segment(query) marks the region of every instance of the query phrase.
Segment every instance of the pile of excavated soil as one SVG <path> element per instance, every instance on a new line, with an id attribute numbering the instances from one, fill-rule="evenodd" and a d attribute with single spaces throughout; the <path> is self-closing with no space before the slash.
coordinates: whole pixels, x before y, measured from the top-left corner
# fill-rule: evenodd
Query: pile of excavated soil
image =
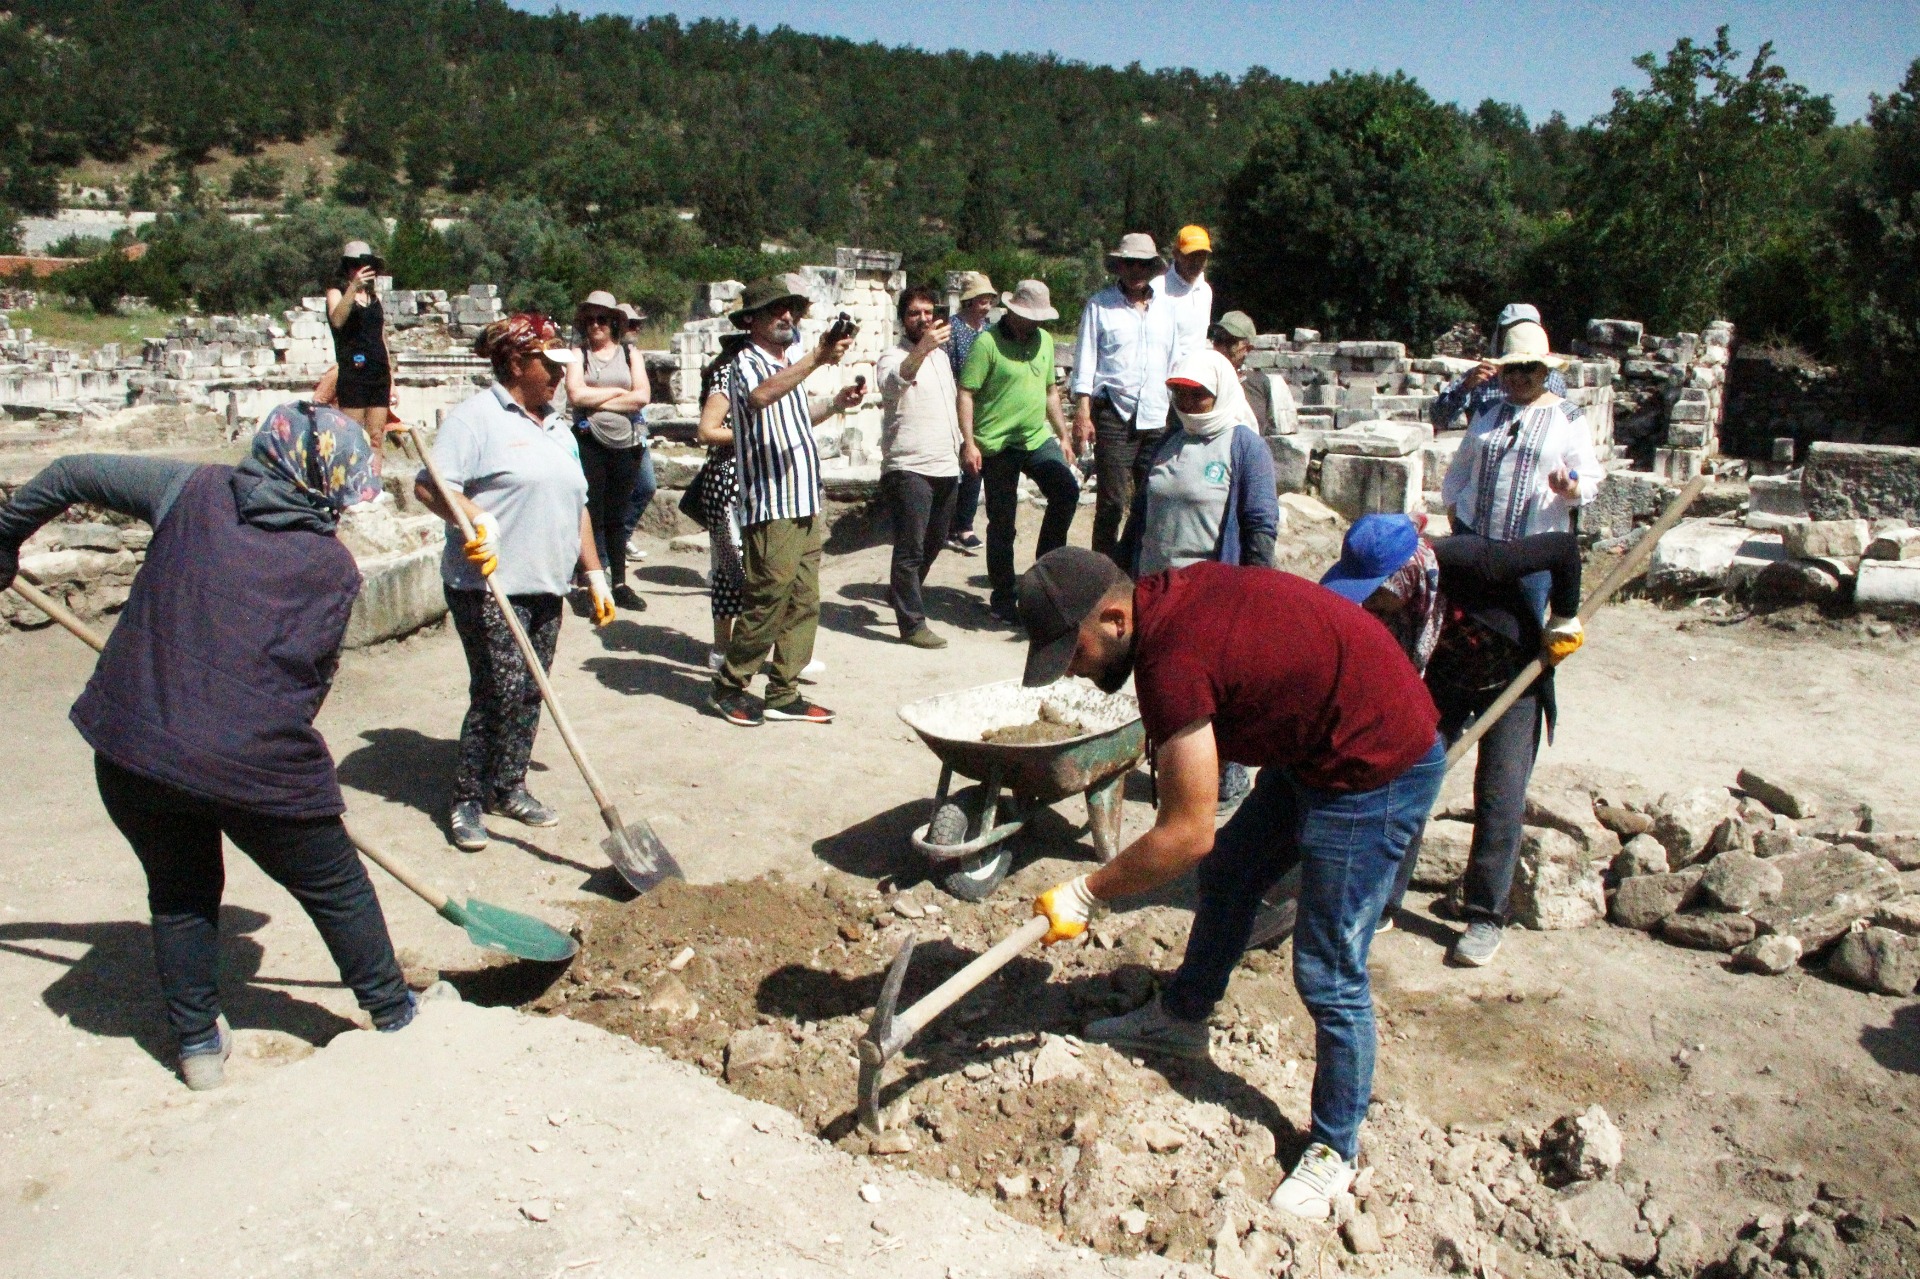
<path id="1" fill-rule="evenodd" d="M 1603 1050 L 1551 990 L 1485 1000 L 1381 991 L 1381 1096 L 1369 1118 L 1357 1226 L 1316 1228 L 1266 1207 L 1265 1200 L 1305 1141 L 1312 1063 L 1312 1026 L 1294 991 L 1285 950 L 1249 955 L 1217 1012 L 1211 1061 L 1140 1060 L 1075 1037 L 1089 1019 L 1138 1006 L 1178 960 L 1190 915 L 1159 905 L 1099 919 L 1085 940 L 1022 956 L 932 1026 L 889 1066 L 883 1097 L 889 1131 L 876 1139 L 856 1127 L 856 1051 L 889 961 L 910 931 L 921 938 L 899 1005 L 905 1007 L 1023 920 L 1034 885 L 1010 883 L 998 900 L 974 905 L 919 891 L 885 896 L 847 880 L 806 887 L 764 879 L 707 886 L 673 881 L 635 902 L 591 907 L 582 923 L 582 955 L 531 1007 L 588 1021 L 694 1064 L 741 1094 L 788 1109 L 824 1140 L 961 1186 L 1069 1242 L 1269 1274 L 1321 1263 L 1385 1274 L 1392 1261 L 1527 1264 L 1534 1279 L 1597 1274 L 1598 1254 L 1567 1226 L 1539 1157 L 1541 1129 L 1558 1114 L 1639 1103 L 1647 1095 L 1639 1064 Z M 1452 1098 L 1448 1064 L 1495 1052 L 1509 1069 L 1479 1078 L 1473 1098 Z M 1618 1199 L 1631 1217 L 1651 1191 L 1627 1182 Z"/>
<path id="2" fill-rule="evenodd" d="M 1014 745 L 1032 745 L 1063 741 L 1082 735 L 1084 730 L 1076 724 L 1061 724 L 1043 718 L 1030 723 L 990 729 L 982 733 L 981 740 L 988 743 Z"/>

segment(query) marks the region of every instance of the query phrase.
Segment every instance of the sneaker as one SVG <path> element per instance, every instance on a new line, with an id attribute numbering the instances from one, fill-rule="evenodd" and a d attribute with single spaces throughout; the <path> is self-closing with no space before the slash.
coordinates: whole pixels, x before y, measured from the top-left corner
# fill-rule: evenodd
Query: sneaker
<path id="1" fill-rule="evenodd" d="M 761 705 L 752 695 L 743 691 L 723 693 L 716 691 L 710 697 L 710 703 L 726 721 L 737 726 L 758 726 L 763 723 L 764 715 Z"/>
<path id="2" fill-rule="evenodd" d="M 1376 935 L 1394 931 L 1396 926 L 1394 913 L 1391 909 L 1383 913 L 1374 930 Z"/>
<path id="3" fill-rule="evenodd" d="M 764 712 L 766 719 L 819 724 L 831 724 L 835 718 L 834 712 L 802 698 L 797 699 L 777 706 L 767 705 Z"/>
<path id="4" fill-rule="evenodd" d="M 414 1020 L 419 1008 L 419 997 L 409 990 L 407 1003 L 402 1008 L 391 1014 L 384 1020 L 375 1019 L 374 1030 L 383 1033 L 394 1033 L 404 1028 Z"/>
<path id="5" fill-rule="evenodd" d="M 804 667 L 800 673 L 800 679 L 812 679 L 824 673 L 827 668 L 823 659 L 815 658 Z"/>
<path id="6" fill-rule="evenodd" d="M 191 1091 L 206 1091 L 220 1087 L 224 1082 L 224 1063 L 232 1053 L 233 1043 L 231 1027 L 222 1013 L 217 1016 L 213 1033 L 194 1043 L 181 1045 L 179 1056 L 180 1073 L 184 1083 Z"/>
<path id="7" fill-rule="evenodd" d="M 1017 629 L 1022 626 L 1016 605 L 1011 602 L 1005 603 L 989 603 L 989 611 L 993 618 L 1002 623 Z"/>
<path id="8" fill-rule="evenodd" d="M 639 536 L 637 534 L 627 542 L 626 555 L 629 560 L 645 560 L 648 555 L 648 550 L 641 542 Z"/>
<path id="9" fill-rule="evenodd" d="M 535 799 L 522 785 L 503 796 L 498 796 L 486 808 L 487 813 L 506 817 L 531 827 L 551 827 L 559 825 L 560 817 L 556 809 Z"/>
<path id="10" fill-rule="evenodd" d="M 647 603 L 630 585 L 623 583 L 612 588 L 612 597 L 617 607 L 633 611 L 646 611 Z"/>
<path id="11" fill-rule="evenodd" d="M 942 649 L 948 646 L 948 641 L 942 636 L 933 631 L 928 627 L 923 625 L 912 633 L 903 637 L 903 643 L 920 649 Z"/>
<path id="12" fill-rule="evenodd" d="M 1494 959 L 1502 945 L 1503 931 L 1500 926 L 1483 920 L 1477 920 L 1470 923 L 1465 933 L 1458 937 L 1450 950 L 1448 958 L 1454 964 L 1473 967 L 1484 967 Z"/>
<path id="13" fill-rule="evenodd" d="M 1309 1221 L 1322 1221 L 1331 1217 L 1333 1200 L 1348 1190 L 1356 1175 L 1356 1168 L 1323 1143 L 1316 1142 L 1308 1146 L 1293 1170 L 1273 1193 L 1269 1201 L 1270 1206 Z"/>
<path id="14" fill-rule="evenodd" d="M 949 536 L 946 542 L 947 548 L 961 554 L 971 556 L 977 553 L 983 544 L 980 538 L 969 529 Z"/>
<path id="15" fill-rule="evenodd" d="M 463 801 L 455 804 L 451 811 L 449 821 L 451 837 L 455 846 L 465 851 L 478 851 L 488 846 L 489 836 L 482 819 L 481 805 L 476 801 Z"/>
<path id="16" fill-rule="evenodd" d="M 1085 1037 L 1124 1049 L 1194 1059 L 1206 1059 L 1209 1055 L 1209 1031 L 1206 1021 L 1188 1021 L 1173 1016 L 1163 1009 L 1160 996 L 1156 995 L 1153 1000 L 1130 1013 L 1092 1022 L 1085 1028 Z"/>
<path id="17" fill-rule="evenodd" d="M 710 648 L 707 660 L 708 669 L 712 672 L 718 672 L 724 667 L 726 658 L 724 651 Z"/>

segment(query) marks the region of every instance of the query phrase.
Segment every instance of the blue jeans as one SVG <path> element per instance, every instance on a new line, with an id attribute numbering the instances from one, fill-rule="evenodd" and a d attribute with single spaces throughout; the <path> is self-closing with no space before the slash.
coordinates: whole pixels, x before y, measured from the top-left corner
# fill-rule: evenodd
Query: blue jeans
<path id="1" fill-rule="evenodd" d="M 1376 1038 L 1367 961 L 1374 930 L 1407 847 L 1421 828 L 1445 776 L 1445 747 L 1438 738 L 1428 753 L 1399 777 L 1369 792 L 1339 793 L 1307 787 L 1282 768 L 1262 768 L 1252 792 L 1216 837 L 1215 847 L 1198 869 L 1200 899 L 1182 965 L 1162 995 L 1166 1011 L 1185 1020 L 1204 1020 L 1221 997 L 1244 951 L 1262 894 L 1297 864 L 1301 869 L 1298 921 L 1293 939 L 1295 985 L 1316 1026 L 1316 1064 L 1311 1101 L 1311 1141 L 1324 1143 L 1350 1162 L 1357 1156 L 1358 1132 L 1370 1102 Z"/>
<path id="2" fill-rule="evenodd" d="M 642 444 L 640 451 L 636 480 L 620 528 L 620 539 L 623 545 L 638 525 L 657 491 L 657 482 L 650 444 Z"/>

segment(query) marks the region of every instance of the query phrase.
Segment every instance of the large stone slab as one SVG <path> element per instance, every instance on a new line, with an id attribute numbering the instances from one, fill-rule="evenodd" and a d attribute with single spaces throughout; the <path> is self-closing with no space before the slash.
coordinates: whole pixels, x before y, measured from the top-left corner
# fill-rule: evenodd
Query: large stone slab
<path id="1" fill-rule="evenodd" d="M 1809 515 L 1815 520 L 1891 517 L 1920 520 L 1920 448 L 1825 442 L 1811 444 L 1801 478 Z"/>
<path id="2" fill-rule="evenodd" d="M 1637 525 L 1650 524 L 1678 493 L 1678 487 L 1651 473 L 1633 471 L 1621 463 L 1617 469 L 1609 469 L 1603 477 L 1594 500 L 1581 509 L 1581 531 L 1605 538 L 1626 536 Z"/>
<path id="3" fill-rule="evenodd" d="M 1782 530 L 1784 547 L 1791 558 L 1831 558 L 1856 560 L 1863 556 L 1872 537 L 1869 522 L 1864 519 L 1817 519 L 1801 522 L 1796 522 Z"/>
<path id="4" fill-rule="evenodd" d="M 1359 423 L 1334 433 L 1324 441 L 1328 454 L 1350 454 L 1374 457 L 1402 458 L 1423 446 L 1426 440 L 1426 431 L 1418 424 L 1387 420 L 1373 420 Z"/>
<path id="5" fill-rule="evenodd" d="M 1300 493 L 1306 491 L 1312 455 L 1323 433 L 1315 430 L 1301 429 L 1290 435 L 1275 435 L 1267 437 L 1267 443 L 1273 458 L 1277 490 L 1282 493 Z"/>
<path id="6" fill-rule="evenodd" d="M 1885 861 L 1862 849 L 1833 845 L 1823 845 L 1771 858 L 1770 864 L 1781 872 L 1782 884 L 1778 892 L 1750 913 L 1763 932 L 1789 934 L 1800 938 L 1807 953 L 1817 951 L 1845 933 L 1854 921 L 1872 915 L 1877 905 L 1901 896 L 1903 891 L 1900 877 Z"/>
<path id="7" fill-rule="evenodd" d="M 1607 908 L 1600 872 L 1591 862 L 1588 853 L 1574 838 L 1559 831 L 1529 828 L 1525 833 L 1513 883 L 1512 906 L 1514 922 L 1524 927 L 1539 930 L 1582 928 L 1602 921 Z"/>
<path id="8" fill-rule="evenodd" d="M 1877 560 L 1862 560 L 1855 582 L 1854 599 L 1857 608 L 1873 612 L 1893 612 L 1920 609 L 1920 558 L 1899 561 Z"/>
<path id="9" fill-rule="evenodd" d="M 344 647 L 356 648 L 400 637 L 437 621 L 447 613 L 440 572 L 442 545 L 437 542 L 406 553 L 363 561 L 360 565 L 362 587 L 354 603 L 343 642 Z"/>
<path id="10" fill-rule="evenodd" d="M 1683 521 L 1667 533 L 1653 553 L 1648 572 L 1647 583 L 1650 590 L 1672 594 L 1701 594 L 1721 590 L 1735 558 L 1754 535 L 1743 524 L 1728 520 L 1704 519 Z"/>
<path id="11" fill-rule="evenodd" d="M 1393 457 L 1329 453 L 1321 462 L 1321 499 L 1349 521 L 1370 513 L 1411 513 L 1421 495 L 1421 459 L 1417 453 Z M 1335 436 L 1328 436 L 1328 448 Z"/>

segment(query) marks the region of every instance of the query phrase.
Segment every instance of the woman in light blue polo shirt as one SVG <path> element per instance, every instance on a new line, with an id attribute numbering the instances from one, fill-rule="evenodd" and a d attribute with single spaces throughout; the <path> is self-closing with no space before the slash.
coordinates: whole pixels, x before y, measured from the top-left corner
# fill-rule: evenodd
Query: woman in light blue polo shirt
<path id="1" fill-rule="evenodd" d="M 474 348 L 492 362 L 497 382 L 448 413 L 434 442 L 434 461 L 476 528 L 476 538 L 465 543 L 425 473 L 416 481 L 416 496 L 450 523 L 443 572 L 446 599 L 470 669 L 470 704 L 463 722 L 450 823 L 454 844 L 470 852 L 487 846 L 483 812 L 541 828 L 558 824 L 558 813 L 526 791 L 525 777 L 540 716 L 540 693 L 485 580 L 500 583 L 547 670 L 552 666 L 566 596 L 577 565 L 587 571 L 596 626 L 613 621 L 614 602 L 596 550 L 586 509 L 587 486 L 569 423 L 550 403 L 567 365 L 579 359 L 546 316 L 519 313 L 489 325 Z"/>

